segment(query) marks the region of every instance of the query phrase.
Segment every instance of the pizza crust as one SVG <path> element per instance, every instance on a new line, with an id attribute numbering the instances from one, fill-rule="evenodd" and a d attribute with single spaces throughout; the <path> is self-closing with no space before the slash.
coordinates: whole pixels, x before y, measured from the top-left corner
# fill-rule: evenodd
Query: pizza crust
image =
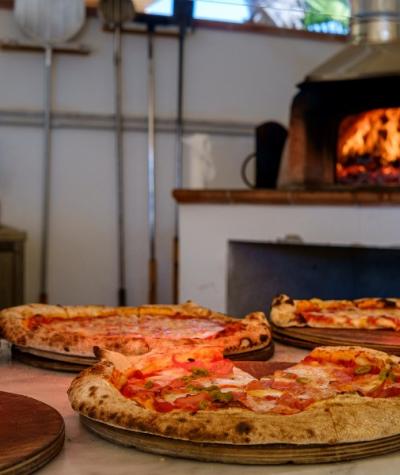
<path id="1" fill-rule="evenodd" d="M 105 359 L 80 374 L 72 383 L 68 391 L 69 399 L 74 410 L 87 417 L 123 429 L 142 432 L 174 439 L 226 444 L 272 444 L 276 443 L 293 444 L 337 444 L 372 440 L 390 436 L 400 433 L 400 398 L 372 398 L 355 395 L 341 395 L 315 403 L 303 411 L 292 415 L 269 414 L 255 413 L 249 410 L 238 408 L 221 409 L 216 411 L 201 410 L 193 414 L 188 412 L 176 411 L 161 413 L 140 407 L 134 401 L 124 397 L 112 383 L 111 378 L 114 369 L 126 369 L 129 365 L 129 360 L 122 356 L 116 358 L 106 353 L 101 354 Z"/>
<path id="2" fill-rule="evenodd" d="M 215 321 L 220 322 L 222 325 L 228 322 L 240 322 L 246 327 L 243 331 L 236 334 L 234 341 L 230 336 L 224 337 L 220 337 L 219 340 L 224 348 L 224 354 L 226 355 L 246 353 L 250 351 L 255 351 L 266 347 L 271 343 L 272 337 L 270 327 L 263 312 L 254 312 L 247 315 L 241 319 L 233 318 L 226 315 L 201 306 L 191 301 L 187 301 L 186 303 L 178 305 L 144 305 L 139 308 L 139 316 L 154 316 L 161 315 L 173 317 L 175 314 L 188 315 L 198 318 L 202 318 L 206 319 L 211 318 Z M 190 344 L 193 340 L 188 340 L 184 343 Z"/>
<path id="3" fill-rule="evenodd" d="M 0 314 L 0 336 L 17 345 L 23 347 L 77 356 L 86 356 L 93 357 L 93 346 L 99 346 L 127 354 L 141 354 L 147 352 L 152 347 L 160 345 L 192 344 L 201 341 L 201 339 L 182 339 L 169 342 L 165 340 L 150 337 L 138 338 L 127 335 L 108 336 L 107 338 L 83 335 L 78 332 L 56 331 L 40 334 L 29 329 L 25 322 L 29 318 L 35 315 L 46 317 L 53 317 L 68 320 L 81 316 L 93 318 L 104 317 L 115 315 L 144 317 L 145 316 L 153 317 L 162 316 L 172 317 L 176 315 L 192 316 L 197 319 L 212 319 L 222 325 L 229 323 L 240 322 L 244 325 L 244 329 L 232 335 L 218 337 L 218 343 L 223 346 L 226 355 L 246 353 L 267 347 L 271 342 L 272 337 L 269 325 L 263 313 L 257 312 L 248 315 L 242 319 L 236 319 L 200 306 L 192 302 L 188 302 L 180 305 L 147 305 L 139 307 L 115 307 L 90 305 L 86 306 L 67 306 L 36 304 L 25 305 L 2 310 Z"/>
<path id="4" fill-rule="evenodd" d="M 271 307 L 270 316 L 271 321 L 276 325 L 282 327 L 289 327 L 295 324 L 299 326 L 306 326 L 306 322 L 302 325 L 298 324 L 295 318 L 295 301 L 285 294 L 282 294 L 273 299 Z"/>

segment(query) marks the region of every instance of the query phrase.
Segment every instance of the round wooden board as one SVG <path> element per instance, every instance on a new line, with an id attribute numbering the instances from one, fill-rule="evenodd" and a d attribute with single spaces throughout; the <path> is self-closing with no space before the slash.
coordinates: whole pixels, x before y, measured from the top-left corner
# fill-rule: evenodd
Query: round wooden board
<path id="1" fill-rule="evenodd" d="M 14 348 L 22 352 L 43 358 L 50 359 L 56 361 L 66 362 L 71 363 L 89 366 L 95 363 L 98 360 L 94 357 L 88 357 L 71 354 L 67 354 L 48 351 L 27 347 L 13 345 L 13 349 Z"/>
<path id="2" fill-rule="evenodd" d="M 0 439 L 1 443 L 0 458 L 0 475 L 23 475 L 32 473 L 46 464 L 60 452 L 64 444 L 65 430 L 63 418 L 56 410 L 44 403 L 28 397 L 12 393 L 0 392 Z"/>
<path id="3" fill-rule="evenodd" d="M 208 443 L 198 443 L 146 434 L 123 429 L 81 416 L 82 423 L 90 430 L 108 441 L 125 446 L 156 454 L 197 460 L 205 462 L 216 462 L 255 465 L 283 464 L 290 463 L 301 464 L 339 462 L 359 459 L 367 457 L 391 453 L 400 449 L 400 434 L 398 435 L 373 441 L 332 445 L 309 445 L 305 446 L 284 444 L 252 445 L 235 445 Z"/>
<path id="4" fill-rule="evenodd" d="M 273 339 L 285 344 L 302 348 L 314 348 L 318 346 L 362 346 L 386 352 L 390 354 L 400 355 L 400 332 L 396 332 L 389 330 L 369 330 L 347 329 L 314 328 L 304 327 L 300 328 L 294 327 L 282 328 L 272 324 Z"/>
<path id="5" fill-rule="evenodd" d="M 97 362 L 97 358 L 81 357 L 74 355 L 67 355 L 17 346 L 18 345 L 12 345 L 12 354 L 13 358 L 21 362 L 38 368 L 69 372 L 79 372 Z M 272 357 L 274 350 L 273 341 L 269 345 L 262 349 L 230 356 L 226 357 L 234 361 L 265 361 Z"/>

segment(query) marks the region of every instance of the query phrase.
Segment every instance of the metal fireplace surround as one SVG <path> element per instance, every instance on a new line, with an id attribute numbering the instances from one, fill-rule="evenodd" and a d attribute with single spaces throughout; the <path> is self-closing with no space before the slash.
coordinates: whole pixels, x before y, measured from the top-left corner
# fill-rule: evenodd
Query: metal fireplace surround
<path id="1" fill-rule="evenodd" d="M 351 43 L 342 51 L 309 74 L 299 86 L 300 91 L 292 102 L 288 145 L 281 167 L 279 183 L 280 188 L 324 188 L 344 186 L 336 183 L 335 172 L 339 126 L 342 120 L 347 116 L 375 109 L 394 107 L 400 107 L 400 0 L 352 0 Z"/>

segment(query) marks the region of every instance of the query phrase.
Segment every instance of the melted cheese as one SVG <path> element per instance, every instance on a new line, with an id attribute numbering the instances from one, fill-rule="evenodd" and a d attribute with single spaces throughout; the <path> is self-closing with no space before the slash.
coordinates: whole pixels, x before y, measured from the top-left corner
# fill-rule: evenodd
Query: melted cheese
<path id="1" fill-rule="evenodd" d="M 172 368 L 166 369 L 159 373 L 155 375 L 148 378 L 147 379 L 163 387 L 167 386 L 169 384 L 173 381 L 186 375 L 187 375 L 187 371 L 182 368 L 176 367 L 178 368 Z"/>
<path id="2" fill-rule="evenodd" d="M 256 398 L 250 395 L 248 395 L 244 403 L 247 407 L 257 413 L 268 412 L 276 406 L 276 400 L 265 400 L 260 398 Z"/>
<path id="3" fill-rule="evenodd" d="M 228 388 L 221 388 L 222 393 L 225 390 L 230 390 L 229 388 L 242 388 L 252 381 L 256 379 L 252 376 L 244 371 L 234 366 L 232 373 L 233 373 L 231 377 L 217 378 L 212 378 L 207 381 L 209 385 L 228 386 Z"/>

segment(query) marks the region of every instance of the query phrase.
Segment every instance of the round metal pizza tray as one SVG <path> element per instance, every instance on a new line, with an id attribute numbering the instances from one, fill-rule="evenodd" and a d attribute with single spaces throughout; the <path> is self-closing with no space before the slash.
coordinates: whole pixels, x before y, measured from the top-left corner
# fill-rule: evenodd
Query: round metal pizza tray
<path id="1" fill-rule="evenodd" d="M 216 462 L 252 465 L 271 465 L 292 463 L 297 464 L 307 464 L 337 462 L 353 460 L 395 452 L 400 449 L 400 435 L 370 441 L 329 445 L 303 445 L 281 444 L 251 445 L 237 445 L 209 443 L 199 443 L 183 440 L 179 440 L 137 432 L 113 426 L 81 415 L 81 421 L 85 427 L 99 436 L 113 443 L 160 455 L 191 459 L 207 462 Z"/>

